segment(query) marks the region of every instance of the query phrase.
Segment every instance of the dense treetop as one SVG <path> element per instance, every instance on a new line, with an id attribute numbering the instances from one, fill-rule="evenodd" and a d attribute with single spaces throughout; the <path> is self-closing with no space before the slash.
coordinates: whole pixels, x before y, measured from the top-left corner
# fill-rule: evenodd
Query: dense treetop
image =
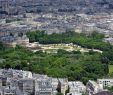
<path id="1" fill-rule="evenodd" d="M 87 48 L 91 48 L 103 50 L 107 50 L 111 49 L 111 45 L 108 43 L 106 43 L 102 41 L 104 37 L 104 35 L 102 34 L 100 34 L 96 32 L 94 32 L 90 35 L 86 35 L 82 33 L 78 33 L 71 31 L 59 34 L 55 33 L 49 35 L 45 33 L 47 32 L 41 31 L 36 31 L 34 32 L 29 32 L 27 35 L 30 40 L 30 42 L 38 42 L 42 44 L 49 44 L 64 43 L 72 43 L 77 44 L 83 47 Z"/>

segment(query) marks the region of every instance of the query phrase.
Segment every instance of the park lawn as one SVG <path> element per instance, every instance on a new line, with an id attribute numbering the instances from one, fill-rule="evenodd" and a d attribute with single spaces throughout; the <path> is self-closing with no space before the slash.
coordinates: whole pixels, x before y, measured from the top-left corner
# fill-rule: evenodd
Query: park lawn
<path id="1" fill-rule="evenodd" d="M 113 73 L 113 65 L 109 65 L 109 74 Z"/>

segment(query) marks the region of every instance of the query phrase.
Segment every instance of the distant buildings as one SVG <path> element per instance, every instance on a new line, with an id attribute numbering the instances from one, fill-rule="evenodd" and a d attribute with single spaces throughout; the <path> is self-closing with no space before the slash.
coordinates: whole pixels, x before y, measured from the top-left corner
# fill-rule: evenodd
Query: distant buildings
<path id="1" fill-rule="evenodd" d="M 4 41 L 5 42 L 12 42 L 18 40 L 18 37 L 20 37 L 20 35 L 23 35 L 30 31 L 41 30 L 47 31 L 45 32 L 49 34 L 54 33 L 60 33 L 65 32 L 70 30 L 73 31 L 81 33 L 84 32 L 82 33 L 90 34 L 94 31 L 98 31 L 100 33 L 106 34 L 104 35 L 109 38 L 110 36 L 112 39 L 113 35 L 113 28 L 112 30 L 113 22 L 113 18 L 112 14 L 110 15 L 102 14 L 104 15 L 99 14 L 91 15 L 84 14 L 64 13 L 38 13 L 40 14 L 32 13 L 23 13 L 25 14 L 20 14 L 13 16 L 8 17 L 0 20 L 0 40 Z"/>
<path id="2" fill-rule="evenodd" d="M 0 14 L 8 14 L 9 12 L 9 0 L 0 0 Z"/>
<path id="3" fill-rule="evenodd" d="M 25 34 L 26 32 L 38 30 L 43 30 L 47 31 L 48 34 L 55 33 L 59 33 L 64 32 L 68 30 L 71 30 L 77 32 L 82 32 L 90 34 L 93 31 L 98 31 L 101 33 L 103 33 L 108 36 L 113 37 L 113 13 L 112 15 L 113 9 L 113 1 L 111 0 L 99 0 L 101 1 L 95 0 L 71 0 L 54 0 L 56 1 L 48 0 L 4 0 L 0 0 L 0 40 L 4 41 L 5 42 L 12 42 L 19 39 L 18 38 L 19 34 L 21 33 Z"/>

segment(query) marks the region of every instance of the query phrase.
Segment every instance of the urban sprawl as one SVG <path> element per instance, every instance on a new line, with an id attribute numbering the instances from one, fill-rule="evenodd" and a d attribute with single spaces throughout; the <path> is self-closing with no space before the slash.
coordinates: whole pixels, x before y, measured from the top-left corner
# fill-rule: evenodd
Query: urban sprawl
<path id="1" fill-rule="evenodd" d="M 30 40 L 26 38 L 26 33 L 30 31 L 43 30 L 48 34 L 56 33 L 60 33 L 68 31 L 74 31 L 79 33 L 83 33 L 90 34 L 94 31 L 105 34 L 105 40 L 103 41 L 109 42 L 113 45 L 113 0 L 0 0 L 0 40 L 6 43 L 11 43 L 15 42 L 20 43 L 25 43 L 27 42 L 28 47 L 32 47 L 30 46 L 34 44 L 34 47 L 38 43 L 34 43 L 30 45 L 29 41 Z M 69 82 L 67 78 L 56 78 L 50 77 L 46 75 L 36 74 L 29 71 L 18 70 L 10 69 L 0 69 L 0 95 L 55 95 L 59 92 L 63 93 L 63 95 L 113 95 L 113 93 L 109 92 L 106 88 L 107 87 L 112 87 L 113 85 L 113 78 L 109 78 L 97 79 L 97 81 L 91 80 L 88 81 L 85 86 L 81 81 L 70 81 Z M 103 51 L 98 51 L 99 52 L 103 53 L 101 52 Z"/>
<path id="2" fill-rule="evenodd" d="M 56 1 L 50 0 L 4 0 L 0 0 L 0 39 L 3 41 L 7 42 L 11 42 L 17 40 L 19 36 L 24 34 L 29 31 L 39 30 L 43 30 L 47 32 L 48 34 L 55 33 L 60 33 L 71 30 L 77 32 L 84 32 L 89 33 L 92 31 L 98 31 L 105 34 L 107 38 L 106 37 L 106 41 L 108 41 L 111 43 L 113 43 L 113 37 L 112 39 L 113 33 L 113 8 L 113 1 L 111 0 L 71 0 L 73 1 L 67 0 L 54 0 Z"/>

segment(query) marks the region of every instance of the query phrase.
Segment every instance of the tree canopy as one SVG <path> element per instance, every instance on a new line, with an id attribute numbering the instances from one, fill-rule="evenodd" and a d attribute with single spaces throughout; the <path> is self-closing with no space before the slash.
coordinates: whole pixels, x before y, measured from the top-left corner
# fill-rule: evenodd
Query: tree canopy
<path id="1" fill-rule="evenodd" d="M 51 54 L 43 53 L 42 51 L 38 51 L 35 53 L 34 53 L 26 48 L 19 46 L 14 47 L 16 48 L 5 48 L 5 45 L 2 43 L 0 43 L 0 60 L 3 59 L 5 60 L 1 63 L 0 64 L 0 68 L 9 68 L 18 69 L 29 70 L 36 73 L 42 74 L 46 74 L 49 76 L 63 78 L 65 77 L 69 79 L 70 80 L 80 80 L 84 82 L 85 83 L 90 79 L 95 80 L 98 78 L 100 78 L 107 74 L 108 74 L 109 71 L 108 64 L 112 62 L 113 60 L 113 46 L 108 43 L 102 41 L 104 36 L 103 34 L 93 33 L 91 35 L 87 35 L 80 33 L 80 34 L 73 32 L 69 32 L 58 34 L 51 34 L 49 35 L 47 34 L 43 31 L 37 31 L 33 32 L 29 32 L 27 35 L 29 38 L 31 43 L 37 41 L 42 44 L 65 43 L 72 43 L 70 42 L 83 46 L 81 47 L 93 48 L 103 50 L 103 52 L 102 54 L 97 52 L 90 51 L 87 53 L 82 53 L 79 51 L 74 51 L 70 52 L 63 50 L 59 49 L 57 54 Z"/>

